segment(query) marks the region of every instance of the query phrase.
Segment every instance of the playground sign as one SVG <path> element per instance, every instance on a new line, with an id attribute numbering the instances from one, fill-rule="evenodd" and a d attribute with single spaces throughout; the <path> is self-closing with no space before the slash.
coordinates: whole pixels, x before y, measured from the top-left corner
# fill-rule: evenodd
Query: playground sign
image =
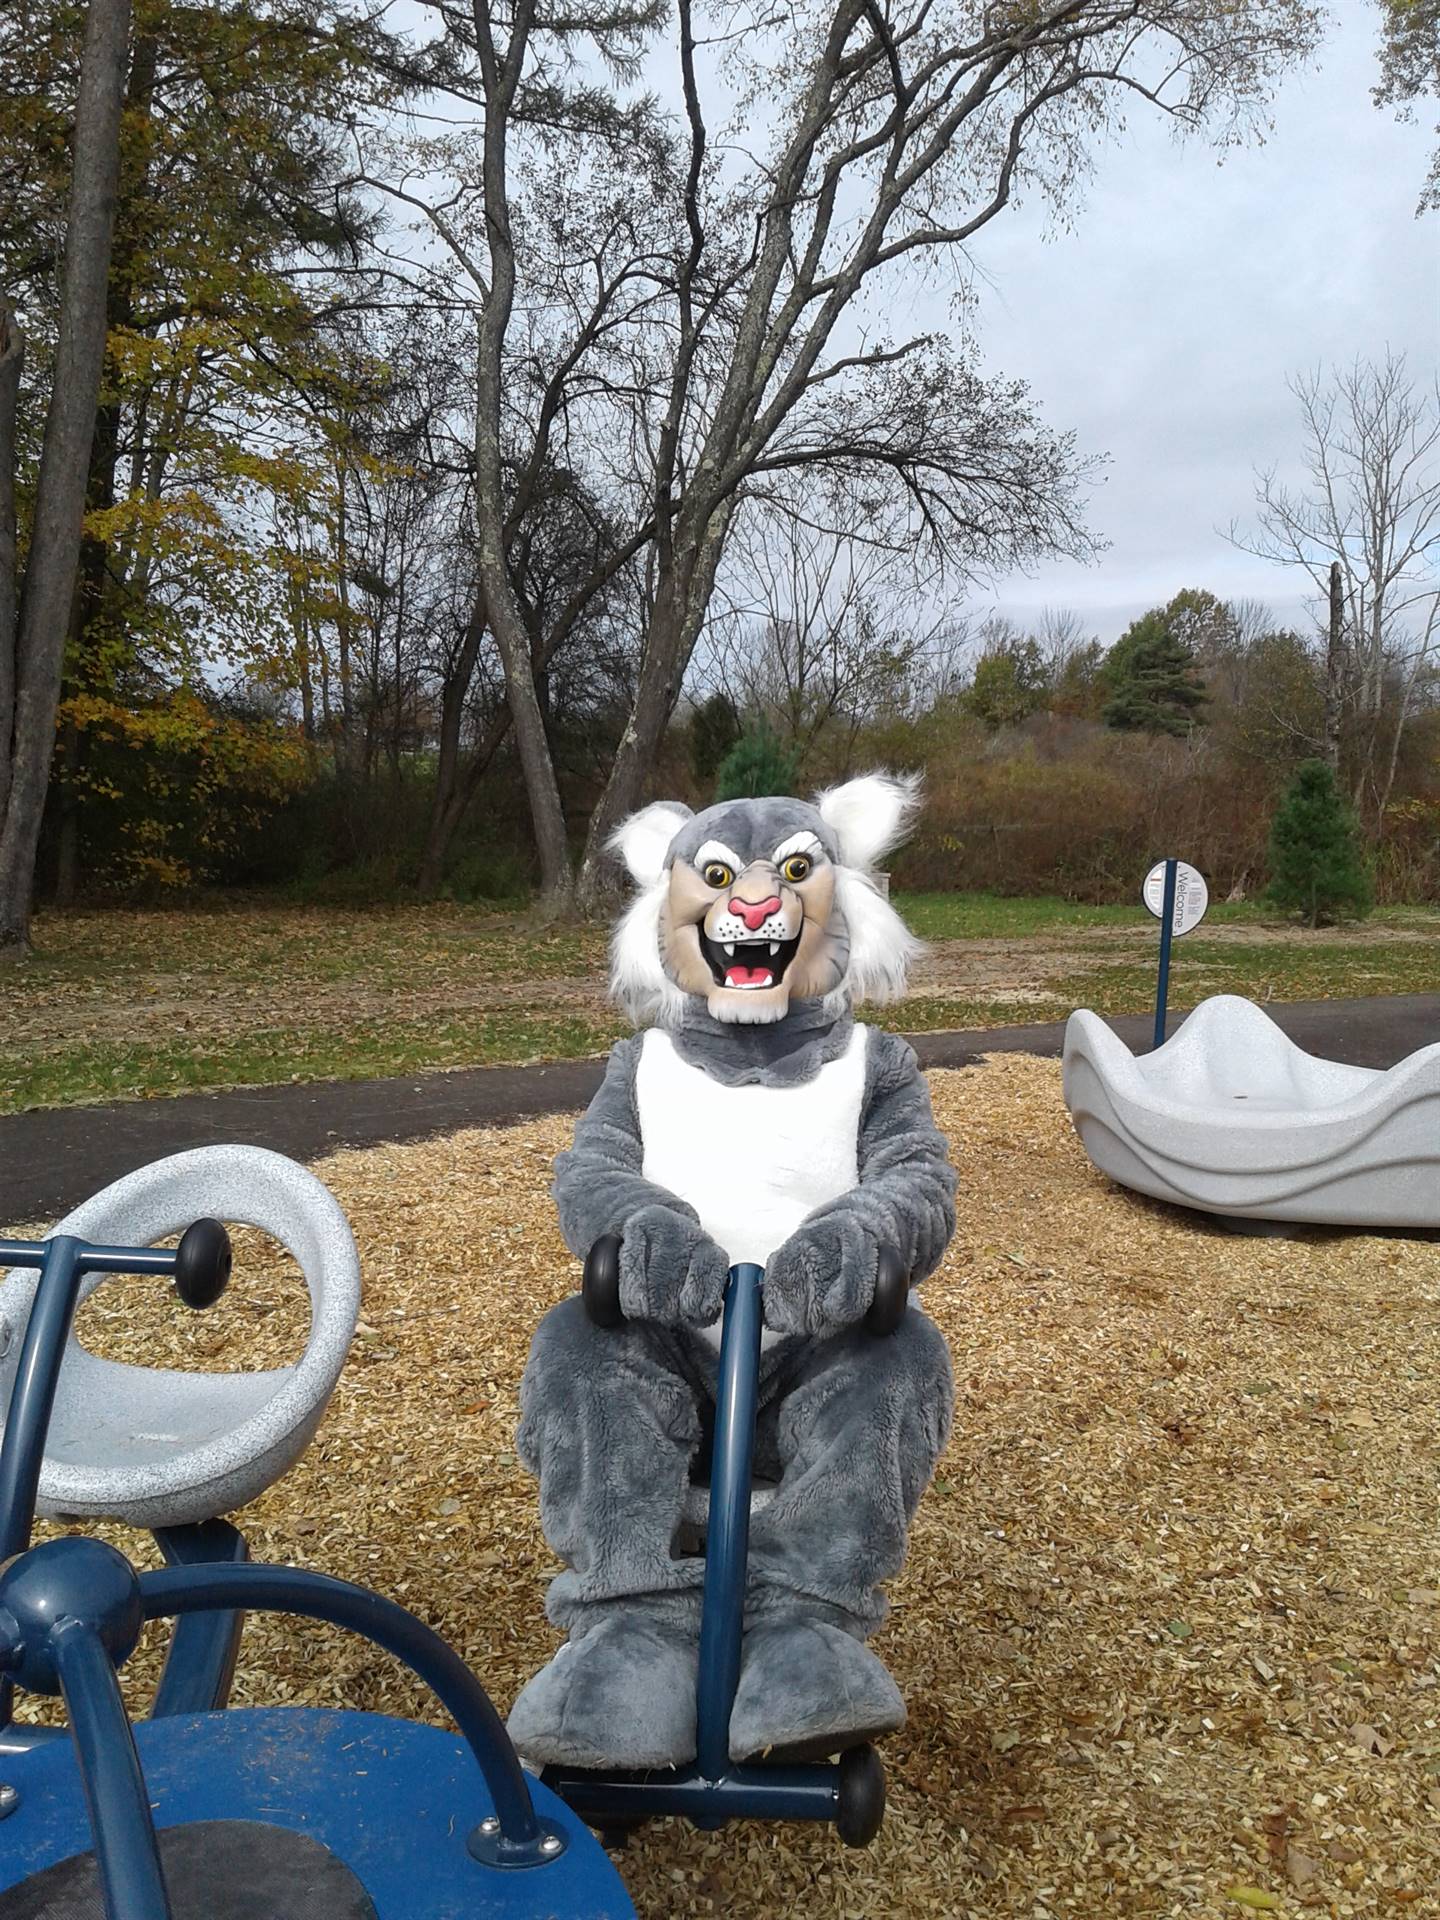
<path id="1" fill-rule="evenodd" d="M 1208 889 L 1202 875 L 1192 866 L 1173 857 L 1155 864 L 1147 874 L 1142 889 L 1142 899 L 1147 910 L 1161 922 L 1161 934 L 1153 1044 L 1157 1048 L 1165 1042 L 1169 970 L 1172 938 L 1185 935 L 1201 922 L 1208 905 Z"/>
<path id="2" fill-rule="evenodd" d="M 1209 902 L 1208 889 L 1203 875 L 1187 862 L 1177 861 L 1158 861 L 1146 876 L 1142 891 L 1143 904 L 1156 919 L 1163 919 L 1165 914 L 1164 899 L 1168 867 L 1175 867 L 1175 888 L 1171 923 L 1173 935 L 1178 938 L 1193 930 L 1205 916 Z"/>

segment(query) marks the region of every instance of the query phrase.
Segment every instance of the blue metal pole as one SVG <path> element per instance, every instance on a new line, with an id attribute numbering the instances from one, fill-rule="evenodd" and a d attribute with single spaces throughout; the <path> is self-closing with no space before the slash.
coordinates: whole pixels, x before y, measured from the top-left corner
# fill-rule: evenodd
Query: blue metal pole
<path id="1" fill-rule="evenodd" d="M 1175 857 L 1165 862 L 1165 876 L 1161 926 L 1161 936 L 1154 1035 L 1154 1047 L 1159 1048 L 1165 1041 L 1168 995 L 1168 985 L 1172 940 L 1178 861 Z"/>
<path id="2" fill-rule="evenodd" d="M 61 1622 L 51 1633 L 50 1645 L 65 1703 L 87 1805 L 107 1920 L 172 1920 L 143 1773 L 111 1659 L 94 1627 L 72 1618 Z"/>
<path id="3" fill-rule="evenodd" d="M 402 1660 L 432 1689 L 468 1743 L 491 1796 L 499 1823 L 498 1834 L 484 1837 L 487 1862 L 499 1866 L 537 1866 L 559 1856 L 567 1843 L 563 1829 L 537 1819 L 522 1769 L 500 1719 L 481 1685 L 457 1654 L 431 1629 L 396 1603 L 346 1581 L 300 1569 L 245 1563 L 179 1566 L 140 1575 L 142 1605 L 147 1619 L 207 1610 L 276 1611 L 313 1618 L 359 1634 Z"/>
<path id="4" fill-rule="evenodd" d="M 730 1772 L 729 1723 L 739 1675 L 747 1569 L 751 1480 L 762 1333 L 761 1310 L 762 1267 L 741 1263 L 731 1269 L 726 1297 L 718 1382 L 697 1693 L 697 1768 L 703 1777 L 716 1782 Z"/>
<path id="5" fill-rule="evenodd" d="M 580 1816 L 597 1825 L 678 1814 L 701 1828 L 720 1826 L 735 1818 L 833 1821 L 837 1815 L 840 1769 L 835 1765 L 728 1765 L 723 1779 L 709 1778 L 698 1764 L 680 1771 L 637 1775 L 601 1775 L 557 1769 L 545 1778 Z"/>
<path id="6" fill-rule="evenodd" d="M 176 1621 L 149 1717 L 156 1718 L 223 1709 L 228 1702 L 243 1629 L 242 1613 L 211 1612 L 187 1615 Z M 244 1537 L 228 1521 L 211 1520 L 151 1530 L 167 1566 L 244 1564 L 250 1558 Z"/>
<path id="7" fill-rule="evenodd" d="M 61 1235 L 50 1242 L 33 1300 L 11 1393 L 3 1440 L 0 1444 L 0 1564 L 24 1550 L 29 1541 L 45 1443 L 64 1350 L 83 1278 L 82 1241 Z"/>
<path id="8" fill-rule="evenodd" d="M 175 1272 L 176 1254 L 174 1249 L 139 1249 L 94 1245 L 70 1236 L 56 1236 L 42 1243 L 0 1238 L 0 1268 L 16 1267 L 39 1271 L 0 1443 L 0 1565 L 29 1546 L 45 1445 L 66 1344 L 85 1275 L 93 1271 L 167 1275 Z M 12 1722 L 13 1688 L 8 1679 L 0 1678 L 0 1733 Z"/>

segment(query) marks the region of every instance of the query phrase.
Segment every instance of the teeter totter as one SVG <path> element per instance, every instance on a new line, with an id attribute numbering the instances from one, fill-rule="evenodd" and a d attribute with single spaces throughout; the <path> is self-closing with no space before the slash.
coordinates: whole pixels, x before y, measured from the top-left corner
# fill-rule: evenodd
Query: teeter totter
<path id="1" fill-rule="evenodd" d="M 252 1498 L 294 1461 L 316 1428 L 341 1367 L 359 1305 L 358 1267 L 344 1214 L 317 1180 L 281 1157 L 248 1148 L 211 1148 L 147 1168 L 86 1203 L 43 1243 L 1 1240 L 0 1397 L 7 1409 L 0 1451 L 0 1920 L 275 1920 L 633 1920 L 634 1909 L 606 1855 L 578 1816 L 522 1769 L 485 1691 L 452 1649 L 409 1612 L 363 1588 L 309 1571 L 249 1563 L 239 1531 L 217 1516 Z M 79 1301 L 115 1273 L 171 1279 L 185 1304 L 202 1311 L 220 1299 L 231 1273 L 229 1237 L 205 1211 L 272 1231 L 298 1257 L 311 1294 L 311 1337 L 294 1368 L 211 1376 L 118 1366 L 87 1353 L 70 1331 Z M 225 1710 L 244 1614 L 265 1611 L 309 1617 L 360 1635 L 404 1661 L 447 1709 L 460 1734 L 376 1714 L 296 1708 Z M 153 1530 L 168 1566 L 139 1574 L 113 1546 L 77 1534 L 30 1545 L 36 1510 L 61 1519 L 111 1517 Z M 174 1619 L 168 1658 L 147 1719 L 131 1724 L 116 1679 L 148 1620 Z M 13 1689 L 63 1700 L 65 1729 L 13 1721 Z M 176 1249 L 146 1245 L 190 1220 Z"/>
<path id="2" fill-rule="evenodd" d="M 868 1741 L 853 1745 L 836 1760 L 805 1764 L 737 1763 L 729 1755 L 729 1728 L 741 1661 L 751 1500 L 765 1497 L 752 1484 L 762 1324 L 763 1268 L 751 1263 L 730 1268 L 724 1306 L 708 1495 L 686 1517 L 705 1532 L 705 1562 L 697 1696 L 697 1758 L 687 1768 L 629 1773 L 546 1767 L 540 1779 L 613 1842 L 652 1816 L 679 1815 L 700 1829 L 715 1830 L 737 1818 L 832 1822 L 845 1845 L 864 1848 L 876 1837 L 883 1819 L 887 1792 L 882 1761 Z M 588 1318 L 600 1328 L 613 1329 L 625 1322 L 620 1297 L 620 1238 L 606 1234 L 593 1245 L 585 1263 L 581 1293 Z M 863 1325 L 878 1339 L 895 1333 L 909 1307 L 909 1278 L 898 1253 L 887 1247 L 879 1253 L 876 1293 Z"/>

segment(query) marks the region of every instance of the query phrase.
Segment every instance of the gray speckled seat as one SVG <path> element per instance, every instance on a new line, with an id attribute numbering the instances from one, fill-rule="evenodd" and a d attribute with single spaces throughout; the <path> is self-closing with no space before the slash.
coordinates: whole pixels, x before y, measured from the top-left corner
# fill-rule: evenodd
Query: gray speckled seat
<path id="1" fill-rule="evenodd" d="M 1261 1008 L 1237 996 L 1222 995 L 1203 1001 L 1163 1046 L 1137 1058 L 1095 1013 L 1079 1009 L 1069 1019 L 1064 1044 L 1064 1095 L 1084 1147 L 1097 1168 L 1115 1180 L 1157 1198 L 1220 1214 L 1287 1221 L 1405 1229 L 1440 1228 L 1440 1044 L 1425 1047 L 1383 1072 L 1318 1058 L 1295 1046 Z"/>
<path id="2" fill-rule="evenodd" d="M 252 1146 L 220 1145 L 181 1153 L 137 1170 L 83 1203 L 52 1229 L 102 1243 L 148 1245 L 176 1233 L 202 1215 L 258 1227 L 283 1243 L 302 1268 L 311 1298 L 311 1326 L 304 1354 L 293 1366 L 250 1373 L 208 1374 L 125 1365 L 98 1358 L 71 1336 L 63 1365 L 40 1480 L 38 1510 L 48 1517 L 114 1518 L 147 1529 L 226 1515 L 255 1497 L 297 1460 L 318 1425 L 347 1354 L 360 1306 L 360 1267 L 348 1221 L 328 1189 L 308 1171 L 282 1155 Z M 0 1285 L 0 1409 L 7 1405 L 38 1274 L 16 1269 Z M 85 1295 L 104 1282 L 94 1275 L 85 1282 Z"/>

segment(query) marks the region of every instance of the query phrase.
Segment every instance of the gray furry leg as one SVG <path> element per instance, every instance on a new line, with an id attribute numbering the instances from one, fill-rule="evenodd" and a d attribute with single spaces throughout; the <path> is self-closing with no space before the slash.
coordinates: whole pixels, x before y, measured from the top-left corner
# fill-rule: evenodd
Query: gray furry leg
<path id="1" fill-rule="evenodd" d="M 572 1629 L 584 1625 L 589 1611 L 620 1600 L 646 1600 L 656 1614 L 698 1626 L 698 1596 L 704 1568 L 673 1555 L 691 1459 L 702 1429 L 694 1389 L 669 1359 L 664 1338 L 634 1325 L 606 1331 L 592 1326 L 577 1295 L 550 1312 L 536 1331 L 521 1388 L 517 1454 L 523 1465 L 540 1480 L 541 1530 L 566 1569 L 552 1582 L 546 1611 L 555 1624 Z"/>
<path id="2" fill-rule="evenodd" d="M 693 1758 L 701 1562 L 677 1560 L 673 1551 L 692 1453 L 701 1432 L 694 1391 L 667 1358 L 665 1338 L 638 1328 L 595 1329 L 575 1297 L 549 1313 L 536 1333 L 522 1386 L 517 1454 L 539 1481 L 544 1536 L 566 1566 L 551 1585 L 546 1612 L 570 1634 L 557 1656 L 522 1690 L 509 1719 L 510 1735 L 524 1758 L 540 1764 L 637 1767 L 678 1765 Z"/>
<path id="3" fill-rule="evenodd" d="M 903 1725 L 904 1702 L 883 1664 L 863 1643 L 885 1616 L 881 1584 L 903 1566 L 910 1523 L 948 1437 L 954 1406 L 948 1350 L 934 1323 L 913 1307 L 896 1335 L 877 1339 L 858 1329 L 814 1344 L 781 1394 L 775 1432 L 782 1474 L 777 1494 L 752 1527 L 742 1673 L 730 1727 L 731 1754 L 740 1759 L 778 1747 L 795 1755 L 824 1753 Z"/>

